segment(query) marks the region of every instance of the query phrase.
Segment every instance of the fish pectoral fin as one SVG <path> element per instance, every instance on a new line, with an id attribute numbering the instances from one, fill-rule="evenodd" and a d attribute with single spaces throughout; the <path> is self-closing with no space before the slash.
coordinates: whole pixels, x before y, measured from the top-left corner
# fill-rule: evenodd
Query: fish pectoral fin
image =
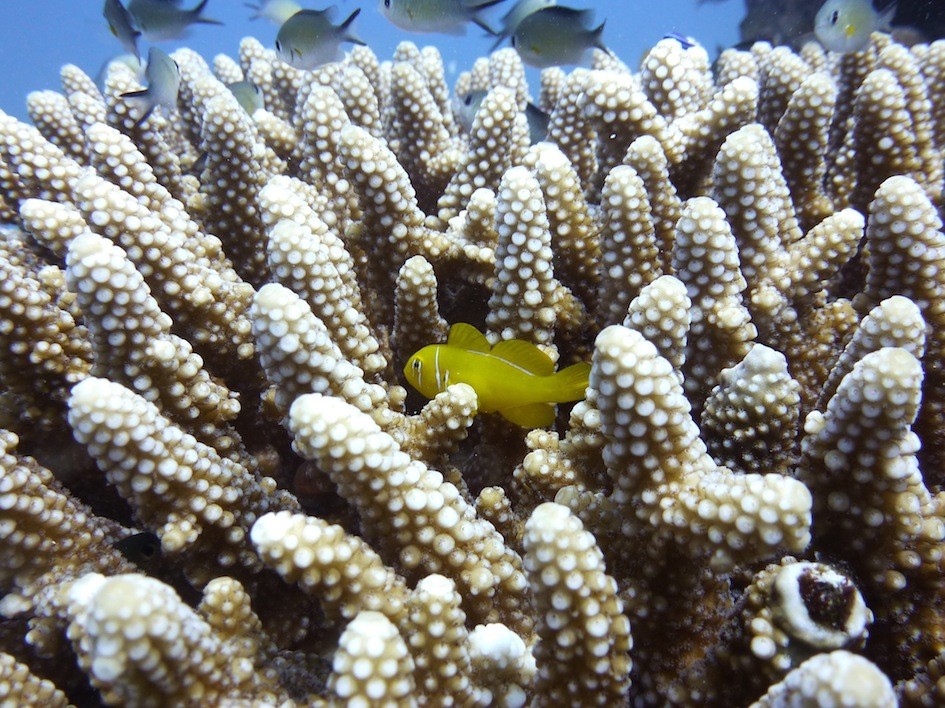
<path id="1" fill-rule="evenodd" d="M 545 376 L 553 374 L 555 365 L 551 358 L 537 346 L 524 340 L 506 340 L 497 343 L 490 352 L 493 356 L 516 365 L 536 375 Z"/>
<path id="2" fill-rule="evenodd" d="M 508 420 L 522 427 L 529 428 L 547 427 L 553 424 L 555 419 L 555 408 L 553 403 L 534 403 L 521 406 L 500 409 L 499 413 Z"/>
<path id="3" fill-rule="evenodd" d="M 471 351 L 490 352 L 490 346 L 484 334 L 470 324 L 460 322 L 451 326 L 447 341 L 448 345 Z"/>
<path id="4" fill-rule="evenodd" d="M 148 88 L 124 93 L 120 95 L 129 105 L 134 106 L 134 110 L 139 114 L 134 125 L 137 127 L 144 123 L 150 116 L 156 107 L 156 103 L 153 100 Z"/>

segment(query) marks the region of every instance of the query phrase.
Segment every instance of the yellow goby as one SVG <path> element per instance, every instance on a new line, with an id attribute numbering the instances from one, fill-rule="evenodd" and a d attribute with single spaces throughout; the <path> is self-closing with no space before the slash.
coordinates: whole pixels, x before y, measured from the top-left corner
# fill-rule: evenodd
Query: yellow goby
<path id="1" fill-rule="evenodd" d="M 490 346 L 485 336 L 470 324 L 458 323 L 451 327 L 446 344 L 434 344 L 423 347 L 409 358 L 403 371 L 408 382 L 424 396 L 431 398 L 453 384 L 465 383 L 477 392 L 479 411 L 484 412 L 498 412 L 508 420 L 524 427 L 547 427 L 555 421 L 554 404 L 583 400 L 591 366 L 583 361 L 555 373 L 553 360 L 535 345 L 523 340 L 508 340 Z"/>

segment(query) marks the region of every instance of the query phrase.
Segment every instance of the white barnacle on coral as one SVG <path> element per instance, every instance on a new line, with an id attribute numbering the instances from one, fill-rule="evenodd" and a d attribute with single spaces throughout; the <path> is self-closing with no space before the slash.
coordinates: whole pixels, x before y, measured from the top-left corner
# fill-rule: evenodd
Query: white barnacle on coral
<path id="1" fill-rule="evenodd" d="M 821 651 L 845 648 L 865 640 L 868 626 L 873 620 L 872 612 L 868 609 L 860 592 L 848 577 L 827 566 L 809 562 L 799 562 L 785 566 L 777 575 L 772 586 L 775 620 L 795 638 Z"/>

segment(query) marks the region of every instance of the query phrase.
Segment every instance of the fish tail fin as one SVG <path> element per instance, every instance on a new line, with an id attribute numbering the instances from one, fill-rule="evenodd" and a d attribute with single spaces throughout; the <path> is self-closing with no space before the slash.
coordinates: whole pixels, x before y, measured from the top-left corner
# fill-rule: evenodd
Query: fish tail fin
<path id="1" fill-rule="evenodd" d="M 190 11 L 194 19 L 192 20 L 196 23 L 208 24 L 223 25 L 222 21 L 200 16 L 209 1 L 210 0 L 201 0 L 201 2 Z"/>
<path id="2" fill-rule="evenodd" d="M 554 386 L 557 393 L 556 398 L 557 402 L 566 402 L 585 399 L 591 366 L 588 362 L 579 362 L 563 369 L 552 375 Z"/>
<path id="3" fill-rule="evenodd" d="M 593 40 L 592 45 L 609 53 L 609 50 L 603 42 L 602 37 L 606 22 L 606 18 L 599 26 L 591 30 L 591 36 Z"/>
<path id="4" fill-rule="evenodd" d="M 140 30 L 132 28 L 131 35 L 131 42 L 134 50 L 133 54 L 140 64 L 141 61 L 141 52 L 138 43 L 139 38 L 142 36 L 142 32 Z"/>
<path id="5" fill-rule="evenodd" d="M 488 33 L 489 36 L 498 37 L 498 40 L 492 49 L 494 50 L 503 39 L 499 32 L 489 25 L 484 19 L 480 17 L 480 12 L 497 4 L 505 0 L 485 0 L 484 2 L 466 3 L 473 10 L 470 21 Z"/>
<path id="6" fill-rule="evenodd" d="M 356 8 L 340 26 L 340 30 L 343 37 L 348 41 L 359 45 L 366 46 L 366 43 L 351 31 L 351 25 L 356 18 L 361 13 L 361 8 Z"/>
<path id="7" fill-rule="evenodd" d="M 501 33 L 496 33 L 494 32 L 492 33 L 495 38 L 495 40 L 489 50 L 490 53 L 496 51 L 499 47 L 508 37 L 508 35 Z"/>
<path id="8" fill-rule="evenodd" d="M 471 22 L 485 31 L 490 37 L 495 37 L 500 34 L 484 20 L 476 15 L 472 15 Z M 502 41 L 502 37 L 500 36 L 496 45 Z"/>
<path id="9" fill-rule="evenodd" d="M 880 12 L 878 20 L 878 28 L 880 31 L 889 32 L 892 28 L 892 22 L 898 8 L 898 2 L 894 1 L 885 9 Z"/>

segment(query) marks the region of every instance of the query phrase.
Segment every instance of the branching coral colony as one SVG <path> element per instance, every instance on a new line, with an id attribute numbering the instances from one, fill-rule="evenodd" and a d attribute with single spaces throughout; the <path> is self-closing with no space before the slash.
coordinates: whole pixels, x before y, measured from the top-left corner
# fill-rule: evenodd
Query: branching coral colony
<path id="1" fill-rule="evenodd" d="M 878 34 L 865 52 L 841 56 L 762 45 L 724 52 L 712 68 L 704 48 L 661 40 L 634 71 L 600 51 L 592 69 L 546 70 L 533 97 L 515 51 L 501 49 L 460 76 L 454 91 L 488 91 L 469 133 L 457 126 L 439 52 L 404 43 L 389 62 L 358 46 L 342 62 L 305 73 L 289 68 L 253 39 L 243 40 L 237 60 L 176 51 L 182 81 L 178 107 L 138 123 L 120 94 L 139 87 L 127 67 L 111 65 L 102 90 L 75 65 L 62 68 L 63 91 L 30 94 L 31 126 L 0 114 L 0 215 L 12 225 L 0 242 L 0 575 L 3 581 L 0 698 L 20 704 L 199 705 L 689 705 L 942 705 L 945 693 L 945 237 L 942 233 L 945 42 L 904 48 Z M 586 400 L 560 408 L 553 428 L 527 431 L 478 410 L 475 390 L 456 384 L 426 403 L 409 396 L 398 376 L 407 358 L 461 320 L 484 330 L 490 342 L 524 338 L 558 363 L 593 362 Z M 223 83 L 246 78 L 258 84 L 267 106 L 248 116 Z M 547 141 L 530 146 L 524 110 L 529 99 L 551 114 Z M 136 540 L 157 537 L 160 553 L 132 553 Z"/>

